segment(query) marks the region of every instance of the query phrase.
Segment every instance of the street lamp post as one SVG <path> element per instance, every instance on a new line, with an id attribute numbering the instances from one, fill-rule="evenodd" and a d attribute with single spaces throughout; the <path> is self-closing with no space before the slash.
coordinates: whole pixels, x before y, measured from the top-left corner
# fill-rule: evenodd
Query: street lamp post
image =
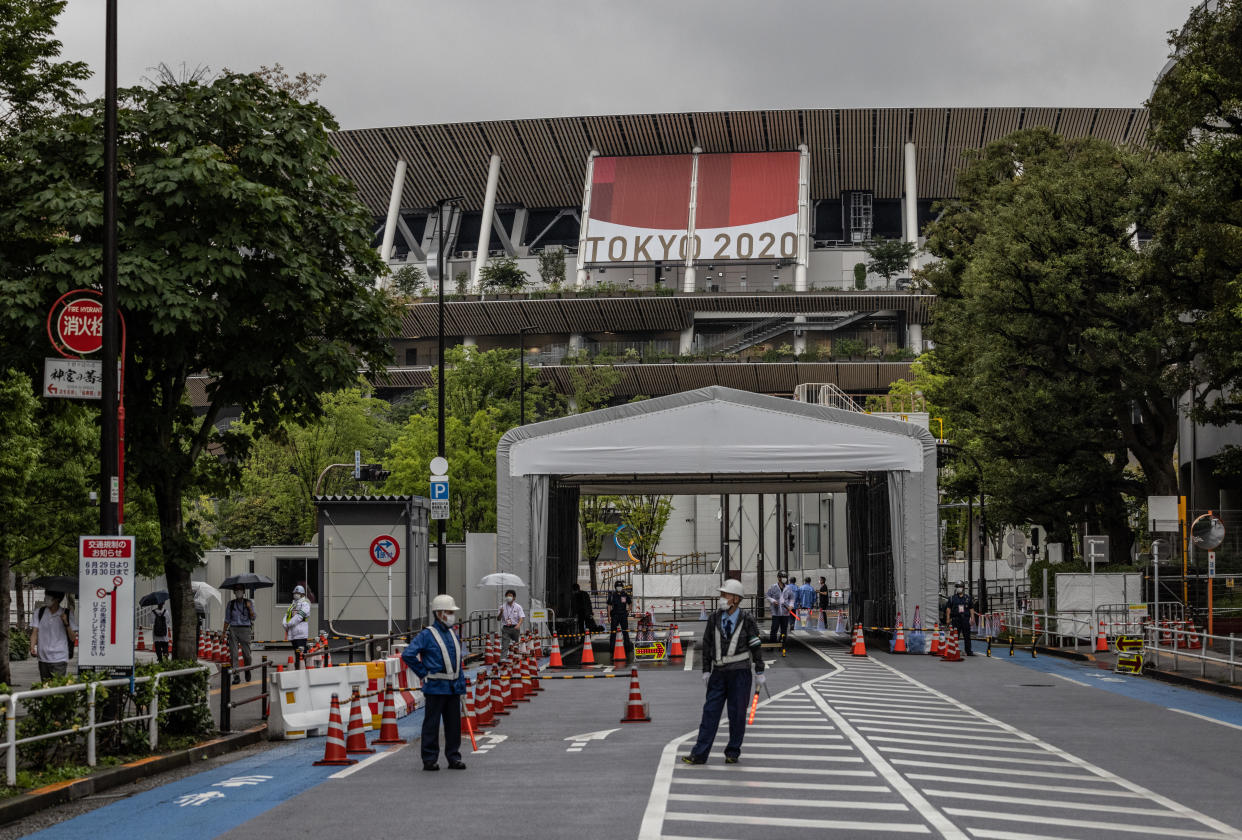
<path id="1" fill-rule="evenodd" d="M 955 456 L 960 455 L 968 459 L 974 467 L 979 477 L 980 526 L 979 535 L 979 581 L 977 606 L 979 613 L 986 612 L 986 572 L 985 560 L 986 538 L 986 518 L 985 499 L 982 482 L 983 478 L 982 468 L 975 457 L 960 447 L 949 444 L 939 443 L 938 448 L 946 451 Z"/>
<path id="2" fill-rule="evenodd" d="M 520 344 L 520 354 L 519 358 L 520 366 L 520 380 L 519 384 L 520 402 L 520 425 L 525 425 L 526 419 L 525 384 L 525 355 L 526 351 L 525 340 L 525 334 L 536 329 L 531 326 L 524 326 L 519 328 Z"/>
<path id="3" fill-rule="evenodd" d="M 438 298 L 438 336 L 437 357 L 438 361 L 437 392 L 437 455 L 443 459 L 446 453 L 445 432 L 445 332 L 444 321 L 445 317 L 444 294 L 447 238 L 444 211 L 446 206 L 461 199 L 461 195 L 437 200 L 438 245 L 437 252 Z M 447 587 L 446 520 L 440 518 L 437 522 L 437 593 L 446 593 Z"/>

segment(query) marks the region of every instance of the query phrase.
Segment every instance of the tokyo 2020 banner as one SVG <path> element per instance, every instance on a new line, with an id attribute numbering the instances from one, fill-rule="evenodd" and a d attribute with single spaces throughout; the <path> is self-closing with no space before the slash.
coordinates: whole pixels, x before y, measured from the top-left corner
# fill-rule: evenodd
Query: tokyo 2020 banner
<path id="1" fill-rule="evenodd" d="M 582 246 L 586 264 L 627 263 L 706 261 L 795 259 L 797 255 L 797 226 L 799 195 L 799 152 L 699 154 L 696 180 L 694 155 L 631 157 L 601 157 L 594 159 L 589 207 L 584 208 L 588 223 Z M 695 197 L 693 214 L 691 204 L 692 189 Z"/>

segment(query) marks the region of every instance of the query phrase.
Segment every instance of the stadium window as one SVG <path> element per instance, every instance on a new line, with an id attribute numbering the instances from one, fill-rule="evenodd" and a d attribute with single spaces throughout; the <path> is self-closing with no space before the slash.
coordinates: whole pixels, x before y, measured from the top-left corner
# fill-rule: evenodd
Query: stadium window
<path id="1" fill-rule="evenodd" d="M 804 555 L 818 555 L 820 551 L 820 526 L 818 522 L 803 522 L 804 537 L 803 548 Z"/>
<path id="2" fill-rule="evenodd" d="M 404 356 L 406 366 L 416 366 L 418 362 L 417 361 L 418 355 L 417 348 L 406 348 Z"/>
<path id="3" fill-rule="evenodd" d="M 312 602 L 317 601 L 313 586 L 317 579 L 318 559 L 313 557 L 277 557 L 275 561 L 276 567 L 276 587 L 275 602 L 279 604 L 291 604 L 294 587 L 300 584 L 306 588 L 307 596 Z"/>

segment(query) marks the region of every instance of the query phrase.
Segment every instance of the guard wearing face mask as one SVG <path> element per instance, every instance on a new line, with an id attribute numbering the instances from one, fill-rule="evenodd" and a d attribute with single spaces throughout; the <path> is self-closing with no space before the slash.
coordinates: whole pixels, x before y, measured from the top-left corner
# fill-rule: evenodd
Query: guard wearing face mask
<path id="1" fill-rule="evenodd" d="M 719 608 L 708 620 L 702 643 L 703 677 L 708 685 L 698 738 L 689 755 L 683 756 L 682 761 L 688 764 L 705 764 L 715 738 L 723 709 L 727 707 L 729 723 L 729 739 L 724 751 L 726 764 L 738 764 L 746 723 L 747 706 L 752 686 L 752 663 L 756 682 L 761 685 L 766 681 L 759 629 L 753 616 L 739 606 L 744 593 L 740 581 L 729 579 L 721 585 Z"/>
<path id="2" fill-rule="evenodd" d="M 442 720 L 445 732 L 444 752 L 450 769 L 464 770 L 466 766 L 461 759 L 461 698 L 466 690 L 463 663 L 465 651 L 457 633 L 452 629 L 456 622 L 457 605 L 450 595 L 438 595 L 430 603 L 436 622 L 418 633 L 402 654 L 403 662 L 420 677 L 425 700 L 421 745 L 421 754 L 424 771 L 439 771 L 439 731 Z"/>
<path id="3" fill-rule="evenodd" d="M 633 660 L 633 650 L 628 628 L 629 611 L 632 604 L 632 596 L 626 592 L 623 582 L 618 580 L 615 585 L 614 592 L 608 595 L 607 602 L 610 619 L 609 634 L 615 636 L 615 632 L 619 629 L 622 631 L 624 648 L 628 659 Z"/>
<path id="4" fill-rule="evenodd" d="M 954 595 L 950 597 L 946 606 L 946 623 L 951 623 L 956 630 L 960 639 L 966 656 L 974 656 L 971 645 L 971 619 L 976 616 L 973 599 L 965 593 L 963 585 L 959 581 L 955 587 Z"/>

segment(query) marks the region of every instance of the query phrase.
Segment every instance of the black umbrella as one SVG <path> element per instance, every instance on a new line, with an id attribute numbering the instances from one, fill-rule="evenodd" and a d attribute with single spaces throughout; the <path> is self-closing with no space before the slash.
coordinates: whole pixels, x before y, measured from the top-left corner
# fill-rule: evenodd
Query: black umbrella
<path id="1" fill-rule="evenodd" d="M 139 606 L 156 606 L 164 603 L 169 599 L 169 595 L 167 591 L 162 590 L 150 593 L 142 597 L 139 601 Z"/>
<path id="2" fill-rule="evenodd" d="M 30 585 L 48 590 L 71 594 L 77 597 L 79 589 L 79 583 L 76 577 L 52 575 L 44 575 L 29 581 Z"/>
<path id="3" fill-rule="evenodd" d="M 224 580 L 220 587 L 221 589 L 230 590 L 236 587 L 240 586 L 252 589 L 273 587 L 274 583 L 271 579 L 263 575 L 251 573 L 245 573 L 231 576 Z"/>

